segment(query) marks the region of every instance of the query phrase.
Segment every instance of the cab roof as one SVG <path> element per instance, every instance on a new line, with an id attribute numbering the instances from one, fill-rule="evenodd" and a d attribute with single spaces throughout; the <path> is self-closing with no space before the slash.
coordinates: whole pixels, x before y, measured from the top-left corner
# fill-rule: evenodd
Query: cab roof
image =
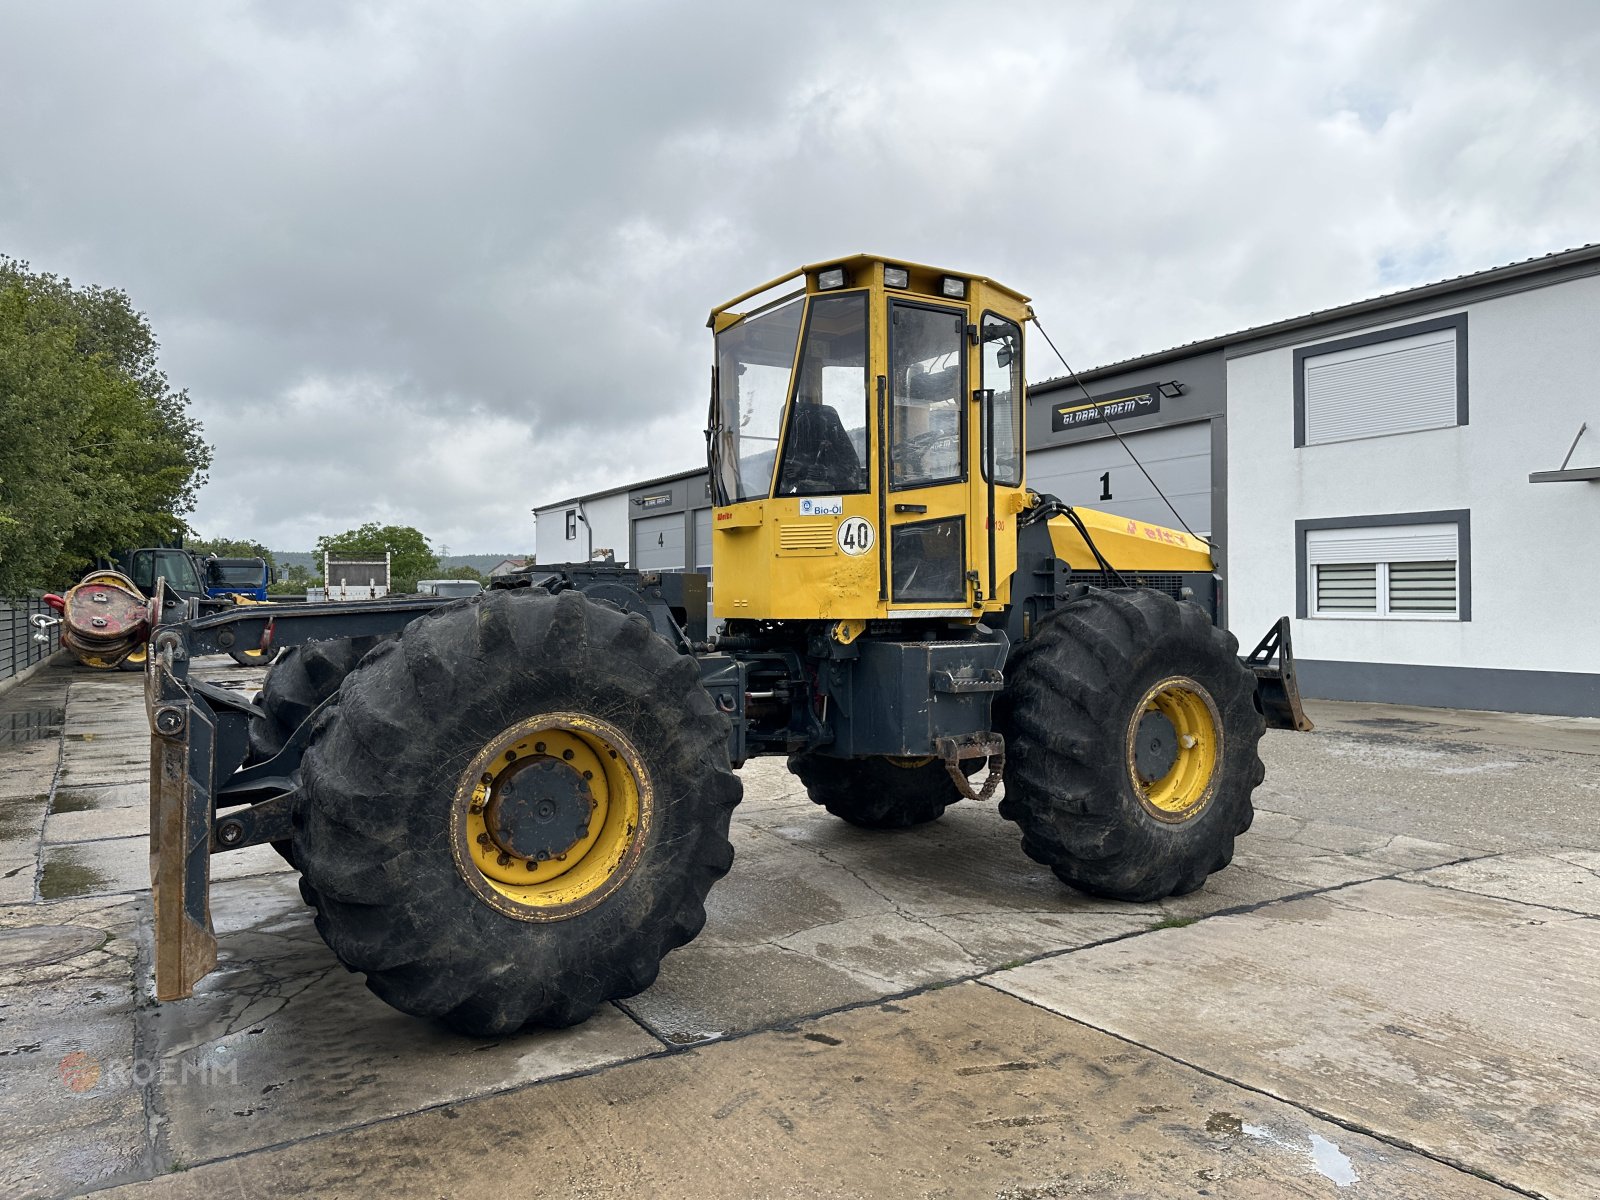
<path id="1" fill-rule="evenodd" d="M 956 276 L 1003 293 L 1024 305 L 1030 297 L 986 276 L 923 264 L 886 256 L 857 253 L 807 264 L 743 292 L 711 310 L 707 327 L 717 328 L 717 317 L 732 310 L 739 304 L 796 279 L 810 279 L 816 272 L 841 266 L 851 272 L 878 264 L 906 268 L 920 275 L 945 275 Z"/>

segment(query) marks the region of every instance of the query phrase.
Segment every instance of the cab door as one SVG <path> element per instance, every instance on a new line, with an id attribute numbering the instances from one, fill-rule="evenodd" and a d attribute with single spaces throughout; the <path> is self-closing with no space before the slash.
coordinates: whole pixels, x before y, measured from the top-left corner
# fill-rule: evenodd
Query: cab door
<path id="1" fill-rule="evenodd" d="M 979 548 L 985 535 L 982 519 L 970 509 L 972 469 L 976 429 L 968 375 L 967 308 L 910 298 L 889 300 L 888 374 L 883 387 L 884 454 L 881 463 L 886 528 L 886 597 L 890 612 L 902 615 L 971 615 L 976 579 L 970 575 L 984 558 Z"/>

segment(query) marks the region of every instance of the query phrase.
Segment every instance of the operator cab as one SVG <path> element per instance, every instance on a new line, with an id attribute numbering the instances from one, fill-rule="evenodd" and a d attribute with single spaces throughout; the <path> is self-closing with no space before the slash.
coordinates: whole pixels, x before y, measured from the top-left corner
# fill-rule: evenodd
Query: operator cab
<path id="1" fill-rule="evenodd" d="M 186 550 L 170 548 L 145 548 L 132 551 L 128 558 L 128 576 L 146 597 L 154 595 L 158 581 L 165 581 L 178 595 L 188 598 L 206 595 L 192 557 Z"/>
<path id="2" fill-rule="evenodd" d="M 732 300 L 712 313 L 717 358 L 708 436 L 715 504 L 712 540 L 718 618 L 861 620 L 897 616 L 972 620 L 1003 605 L 1017 556 L 1010 522 L 1023 505 L 1023 422 L 1022 324 L 1030 314 L 1025 297 L 986 278 L 865 256 L 805 267 Z"/>

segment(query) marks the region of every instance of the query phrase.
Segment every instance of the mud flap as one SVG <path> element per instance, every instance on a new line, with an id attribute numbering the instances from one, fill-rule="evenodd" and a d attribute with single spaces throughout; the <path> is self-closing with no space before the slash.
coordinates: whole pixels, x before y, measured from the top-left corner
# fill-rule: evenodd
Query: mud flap
<path id="1" fill-rule="evenodd" d="M 147 658 L 146 698 L 151 730 L 150 802 L 151 806 L 150 861 L 155 931 L 155 990 L 157 1001 L 189 998 L 196 983 L 216 967 L 218 949 L 209 911 L 209 877 L 212 801 L 209 792 L 215 746 L 215 723 L 203 703 L 197 702 L 172 669 L 172 660 L 181 643 L 169 633 Z"/>
<path id="2" fill-rule="evenodd" d="M 1257 683 L 1256 706 L 1265 718 L 1268 727 L 1308 732 L 1315 728 L 1304 712 L 1298 688 L 1292 646 L 1290 619 L 1284 615 L 1273 625 L 1251 653 L 1240 661 L 1255 675 Z"/>

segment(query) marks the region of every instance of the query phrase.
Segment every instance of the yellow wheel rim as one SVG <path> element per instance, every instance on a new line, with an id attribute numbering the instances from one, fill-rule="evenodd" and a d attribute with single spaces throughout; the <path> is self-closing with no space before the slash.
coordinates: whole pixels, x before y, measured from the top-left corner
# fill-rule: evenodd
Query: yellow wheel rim
<path id="1" fill-rule="evenodd" d="M 1213 699 L 1204 687 L 1189 677 L 1168 677 L 1146 691 L 1129 722 L 1126 741 L 1128 774 L 1143 806 L 1159 820 L 1177 824 L 1198 817 L 1215 794 L 1222 751 L 1221 719 Z"/>
<path id="2" fill-rule="evenodd" d="M 607 722 L 583 714 L 555 713 L 529 718 L 505 730 L 482 749 L 461 776 L 452 806 L 453 846 L 457 870 L 482 900 L 506 915 L 529 921 L 558 920 L 589 910 L 618 888 L 636 864 L 649 828 L 654 799 L 641 758 L 622 733 Z"/>
<path id="3" fill-rule="evenodd" d="M 267 661 L 272 652 L 258 649 L 246 649 L 240 648 L 237 652 L 239 657 L 245 659 L 251 664 L 259 664 Z"/>

